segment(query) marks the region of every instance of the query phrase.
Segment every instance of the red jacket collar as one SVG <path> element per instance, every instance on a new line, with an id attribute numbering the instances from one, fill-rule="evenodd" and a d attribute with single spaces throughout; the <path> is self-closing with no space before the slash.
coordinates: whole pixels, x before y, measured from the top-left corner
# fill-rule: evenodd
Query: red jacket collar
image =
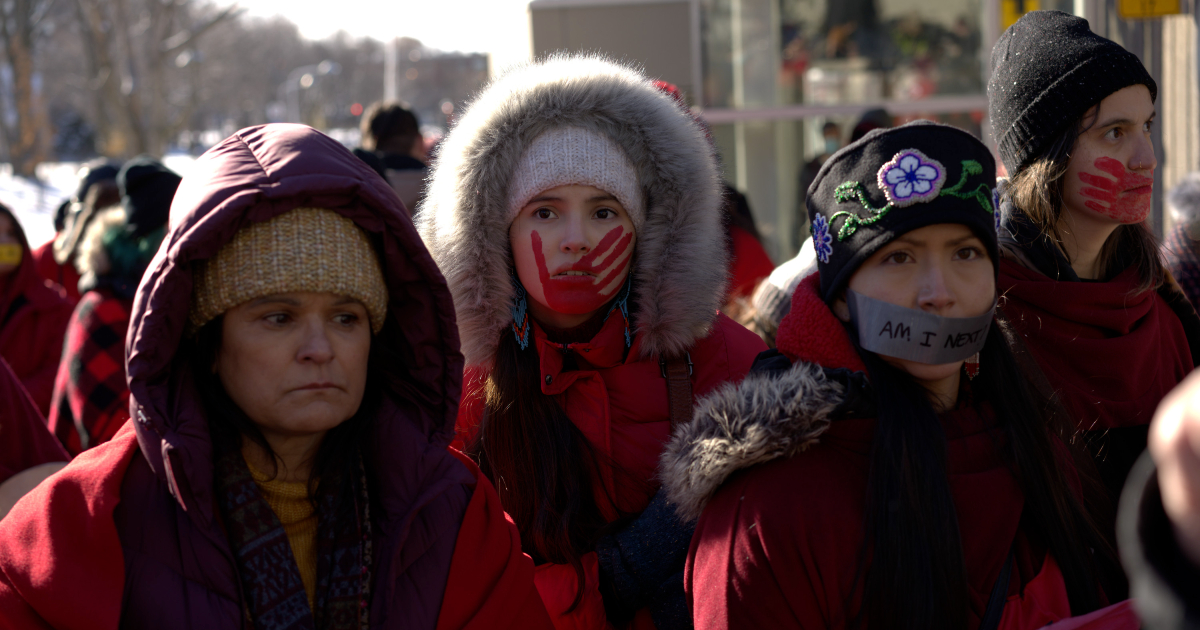
<path id="1" fill-rule="evenodd" d="M 820 297 L 818 272 L 805 277 L 797 286 L 792 301 L 791 309 L 781 322 L 776 338 L 777 348 L 794 362 L 803 361 L 829 368 L 845 368 L 866 373 L 865 366 L 856 351 L 843 324 Z"/>
<path id="2" fill-rule="evenodd" d="M 534 322 L 534 338 L 540 362 L 542 390 L 546 395 L 556 395 L 566 390 L 581 376 L 591 371 L 615 367 L 626 362 L 628 356 L 634 356 L 625 346 L 625 322 L 619 309 L 613 309 L 600 330 L 592 339 L 586 342 L 560 344 L 549 340 L 541 327 Z M 577 370 L 563 372 L 563 362 L 567 352 L 572 353 L 576 358 Z"/>

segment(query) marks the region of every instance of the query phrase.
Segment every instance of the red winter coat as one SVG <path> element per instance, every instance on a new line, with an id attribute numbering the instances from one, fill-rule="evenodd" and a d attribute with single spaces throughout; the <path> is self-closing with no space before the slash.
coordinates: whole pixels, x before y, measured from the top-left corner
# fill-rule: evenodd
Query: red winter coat
<path id="1" fill-rule="evenodd" d="M 66 469 L 45 481 L 17 504 L 0 526 L 0 628 L 106 630 L 125 626 L 121 622 L 126 567 L 114 514 L 121 502 L 121 488 L 128 469 L 138 455 L 137 434 L 129 424 L 114 439 L 77 457 Z M 520 536 L 500 506 L 493 487 L 466 456 L 452 452 L 474 474 L 476 487 L 463 517 L 435 630 L 477 630 L 538 628 L 546 630 L 551 627 L 541 602 L 528 586 L 532 578 L 532 562 L 520 551 Z M 31 465 L 59 460 L 51 456 Z"/>
<path id="2" fill-rule="evenodd" d="M 39 275 L 62 288 L 65 292 L 67 297 L 72 303 L 76 303 L 82 297 L 78 287 L 80 275 L 72 263 L 60 264 L 54 259 L 53 248 L 53 239 L 31 250 L 33 257 L 36 262 L 36 267 Z"/>
<path id="3" fill-rule="evenodd" d="M 611 518 L 618 516 L 614 508 L 633 514 L 643 511 L 657 489 L 656 468 L 663 446 L 670 437 L 668 390 L 657 358 L 634 360 L 642 339 L 635 335 L 632 348 L 626 354 L 624 319 L 611 316 L 591 342 L 568 345 L 579 360 L 579 370 L 562 372 L 563 347 L 549 340 L 535 323 L 534 342 L 540 358 L 542 391 L 552 396 L 601 455 L 646 484 L 642 488 L 614 487 L 611 468 L 604 468 L 600 482 L 615 500 L 616 506 L 605 503 L 598 507 Z M 703 396 L 725 382 L 742 380 L 757 354 L 767 348 L 760 338 L 723 315 L 718 318 L 708 336 L 696 342 L 689 353 L 694 365 L 692 383 L 694 397 Z M 583 557 L 587 583 L 583 601 L 569 614 L 564 613 L 576 595 L 576 573 L 569 565 L 542 564 L 537 570 L 537 586 L 558 629 L 598 630 L 606 627 L 605 611 L 598 587 L 599 574 L 596 554 L 592 552 Z M 468 443 L 477 431 L 483 407 L 482 386 L 487 373 L 477 368 L 467 369 L 467 389 L 457 422 L 458 444 Z M 635 628 L 654 627 L 643 610 L 634 621 Z"/>
<path id="4" fill-rule="evenodd" d="M 73 456 L 112 438 L 129 417 L 129 394 L 124 366 L 125 343 L 133 300 L 119 295 L 109 288 L 96 288 L 85 293 L 73 312 L 66 334 L 64 355 L 56 378 L 50 411 L 47 421 L 49 428 Z"/>
<path id="5" fill-rule="evenodd" d="M 68 461 L 69 457 L 62 447 L 46 429 L 44 419 L 34 406 L 26 391 L 3 359 L 0 359 L 0 483 L 4 482 L 17 473 L 42 464 L 60 461 Z"/>
<path id="6" fill-rule="evenodd" d="M 48 414 L 54 382 L 62 352 L 64 335 L 73 307 L 59 288 L 38 274 L 26 237 L 15 217 L 8 214 L 14 225 L 23 250 L 22 260 L 18 267 L 0 280 L 0 356 L 6 360 L 34 401 L 43 417 Z"/>
<path id="7" fill-rule="evenodd" d="M 132 418 L 111 441 L 86 451 L 24 498 L 0 524 L 0 627 L 80 629 L 193 628 L 234 630 L 245 627 L 246 598 L 218 502 L 208 418 L 181 348 L 192 297 L 194 261 L 209 259 L 246 224 L 265 221 L 297 207 L 328 207 L 357 223 L 375 242 L 388 292 L 388 322 L 375 343 L 406 358 L 379 366 L 384 384 L 371 418 L 368 461 L 380 462 L 371 471 L 372 556 L 370 618 L 373 628 L 475 629 L 552 627 L 533 582 L 533 562 L 521 552 L 516 527 L 505 518 L 494 490 L 473 465 L 446 447 L 454 435 L 463 370 L 449 289 L 394 194 L 380 178 L 334 140 L 302 125 L 268 125 L 242 130 L 203 155 L 174 198 L 169 231 L 138 289 L 128 336 L 127 367 Z"/>
<path id="8" fill-rule="evenodd" d="M 759 241 L 749 232 L 736 226 L 730 225 L 729 230 L 732 247 L 730 263 L 730 283 L 728 300 L 751 297 L 758 283 L 770 275 L 775 266 Z"/>
<path id="9" fill-rule="evenodd" d="M 854 584 L 864 539 L 863 519 L 875 419 L 833 418 L 835 408 L 858 392 L 822 368 L 863 369 L 842 325 L 820 299 L 818 279 L 815 273 L 798 286 L 790 315 L 783 321 L 780 350 L 797 362 L 783 372 L 752 374 L 735 390 L 725 390 L 699 403 L 694 422 L 674 438 L 663 463 L 667 488 L 684 513 L 699 516 L 684 578 L 697 629 L 760 628 L 846 628 L 846 610 L 856 611 L 862 599 L 862 583 Z M 1053 557 L 1025 535 L 1021 524 L 1024 496 L 1004 456 L 1004 436 L 987 410 L 964 405 L 940 415 L 947 440 L 947 470 L 961 531 L 969 597 L 969 627 L 977 627 L 1010 549 L 1015 552 L 1012 574 L 1000 629 L 1032 630 L 1071 616 L 1065 585 Z M 1107 621 L 1091 628 L 1136 628 L 1136 621 L 1126 604 L 1101 613 Z"/>

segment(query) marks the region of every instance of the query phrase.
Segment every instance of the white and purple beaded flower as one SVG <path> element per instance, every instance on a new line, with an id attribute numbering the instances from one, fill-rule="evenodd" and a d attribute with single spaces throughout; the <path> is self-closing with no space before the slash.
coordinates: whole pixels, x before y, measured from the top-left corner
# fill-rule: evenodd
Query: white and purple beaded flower
<path id="1" fill-rule="evenodd" d="M 825 217 L 821 215 L 817 215 L 812 222 L 812 237 L 817 258 L 822 263 L 827 264 L 832 253 L 832 236 L 829 231 L 829 224 Z"/>
<path id="2" fill-rule="evenodd" d="M 931 201 L 937 197 L 946 180 L 946 170 L 942 164 L 915 149 L 907 149 L 896 154 L 891 161 L 884 164 L 877 173 L 877 182 L 891 204 L 897 207 L 905 207 L 915 203 Z"/>

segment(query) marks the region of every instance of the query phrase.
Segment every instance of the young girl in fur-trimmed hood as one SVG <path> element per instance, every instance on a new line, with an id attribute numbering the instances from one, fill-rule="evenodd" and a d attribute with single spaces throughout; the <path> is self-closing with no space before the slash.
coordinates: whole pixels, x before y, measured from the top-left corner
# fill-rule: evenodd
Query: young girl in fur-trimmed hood
<path id="1" fill-rule="evenodd" d="M 869 134 L 827 160 L 807 192 L 819 272 L 801 281 L 777 337 L 778 353 L 765 354 L 742 384 L 727 386 L 698 404 L 695 421 L 675 433 L 663 460 L 665 489 L 684 515 L 698 520 L 685 575 L 697 628 L 854 628 L 1031 629 L 1100 609 L 1104 628 L 1137 627 L 1127 604 L 1106 610 L 1096 565 L 1105 552 L 1077 497 L 1072 463 L 1016 365 L 1004 323 L 994 318 L 998 258 L 994 208 L 994 161 L 985 145 L 961 130 L 924 121 Z"/>
<path id="2" fill-rule="evenodd" d="M 458 420 L 459 439 L 498 486 L 504 506 L 521 529 L 523 548 L 538 562 L 537 585 L 559 628 L 602 628 L 606 625 L 666 628 L 688 623 L 680 573 L 690 534 L 656 496 L 655 466 L 674 419 L 690 419 L 693 392 L 700 396 L 724 382 L 741 379 L 764 344 L 754 335 L 717 312 L 724 292 L 726 268 L 719 181 L 712 150 L 699 126 L 662 91 L 636 71 L 593 57 L 559 57 L 513 71 L 489 87 L 469 108 L 445 142 L 416 223 L 452 290 L 467 367 L 463 405 Z"/>

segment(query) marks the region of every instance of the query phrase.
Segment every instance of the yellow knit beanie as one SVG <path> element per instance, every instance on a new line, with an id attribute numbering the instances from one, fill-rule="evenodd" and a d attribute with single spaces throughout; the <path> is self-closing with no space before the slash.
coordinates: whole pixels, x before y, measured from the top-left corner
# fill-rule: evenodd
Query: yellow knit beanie
<path id="1" fill-rule="evenodd" d="M 351 297 L 363 303 L 368 313 L 372 331 L 377 334 L 383 327 L 387 308 L 387 289 L 377 255 L 363 230 L 351 220 L 331 210 L 315 208 L 298 208 L 263 222 L 244 227 L 210 259 L 198 263 L 189 317 L 190 328 L 195 331 L 229 309 L 263 296 L 292 292 L 326 292 Z"/>

